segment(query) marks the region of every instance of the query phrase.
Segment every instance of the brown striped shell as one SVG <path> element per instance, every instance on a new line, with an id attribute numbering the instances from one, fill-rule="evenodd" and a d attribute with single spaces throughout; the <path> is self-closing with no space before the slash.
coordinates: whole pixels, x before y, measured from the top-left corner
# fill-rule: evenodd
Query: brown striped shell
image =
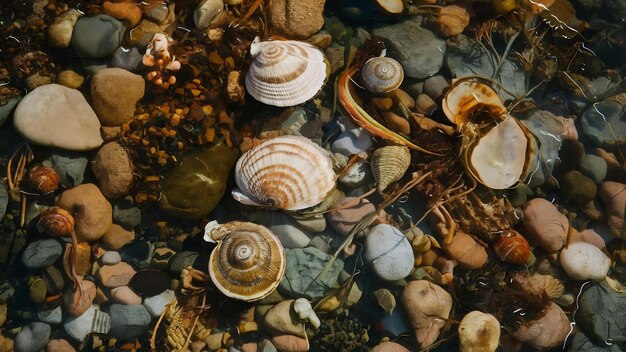
<path id="1" fill-rule="evenodd" d="M 235 181 L 239 188 L 232 191 L 234 199 L 244 204 L 273 207 L 286 210 L 298 210 L 307 208 L 320 203 L 335 186 L 335 175 L 330 158 L 325 150 L 305 137 L 288 135 L 266 140 L 251 149 L 241 156 L 237 162 L 235 172 Z"/>
<path id="2" fill-rule="evenodd" d="M 561 281 L 550 275 L 542 275 L 537 273 L 527 276 L 523 274 L 516 274 L 513 278 L 513 280 L 521 290 L 530 294 L 539 295 L 546 295 L 552 299 L 558 298 L 562 296 L 564 292 L 564 286 Z"/>
<path id="3" fill-rule="evenodd" d="M 506 110 L 500 98 L 493 88 L 477 81 L 470 80 L 454 81 L 442 100 L 442 109 L 447 118 L 454 124 L 461 126 L 469 122 L 473 122 L 477 123 L 487 121 L 498 121 L 505 114 Z"/>
<path id="4" fill-rule="evenodd" d="M 283 107 L 300 104 L 314 97 L 322 86 L 326 77 L 326 65 L 322 52 L 310 44 L 298 41 L 270 41 L 260 42 L 256 41 L 251 44 L 250 53 L 254 59 L 245 76 L 245 83 L 247 91 L 257 100 L 266 104 Z"/>
<path id="5" fill-rule="evenodd" d="M 389 185 L 399 180 L 404 175 L 410 164 L 411 158 L 410 152 L 408 148 L 403 146 L 386 146 L 376 150 L 373 154 L 371 160 L 371 168 L 375 179 L 377 183 L 377 188 L 379 192 L 384 192 Z"/>
<path id="6" fill-rule="evenodd" d="M 389 57 L 375 57 L 368 60 L 364 65 L 361 71 L 361 76 L 363 84 L 368 91 L 377 94 L 383 94 L 395 90 L 402 84 L 404 76 L 403 68 L 399 62 Z"/>
<path id="7" fill-rule="evenodd" d="M 507 229 L 500 234 L 493 242 L 493 248 L 498 257 L 503 261 L 511 264 L 520 265 L 525 264 L 528 260 L 531 254 L 530 246 L 527 240 L 518 232 L 512 229 Z"/>
<path id="8" fill-rule="evenodd" d="M 268 229 L 263 226 L 248 222 L 235 221 L 223 224 L 213 221 L 206 225 L 204 240 L 219 243 L 211 254 L 208 267 L 209 274 L 213 282 L 220 291 L 227 296 L 244 301 L 255 301 L 267 296 L 277 287 L 284 273 L 286 260 L 282 245 L 276 236 Z"/>
<path id="9" fill-rule="evenodd" d="M 54 206 L 41 212 L 37 226 L 39 231 L 54 237 L 70 237 L 74 229 L 74 218 L 69 212 L 57 206 Z"/>
<path id="10" fill-rule="evenodd" d="M 57 190 L 59 185 L 59 177 L 54 169 L 46 166 L 37 165 L 30 168 L 28 175 L 29 182 L 35 191 L 45 194 L 53 192 Z"/>

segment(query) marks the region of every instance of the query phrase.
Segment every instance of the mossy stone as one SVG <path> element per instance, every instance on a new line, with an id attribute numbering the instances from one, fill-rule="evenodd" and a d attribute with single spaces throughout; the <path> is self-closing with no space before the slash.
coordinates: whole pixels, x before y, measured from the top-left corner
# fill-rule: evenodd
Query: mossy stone
<path id="1" fill-rule="evenodd" d="M 595 198 L 597 191 L 597 187 L 594 181 L 589 178 L 578 171 L 570 171 L 563 175 L 563 176 L 560 180 L 561 192 L 564 196 L 579 205 L 584 205 L 590 202 Z"/>
<path id="2" fill-rule="evenodd" d="M 229 173 L 237 158 L 235 151 L 222 144 L 218 144 L 210 148 L 191 153 L 181 164 L 165 173 L 161 185 L 162 192 L 159 204 L 160 209 L 167 214 L 187 220 L 198 220 L 210 214 L 224 194 Z"/>

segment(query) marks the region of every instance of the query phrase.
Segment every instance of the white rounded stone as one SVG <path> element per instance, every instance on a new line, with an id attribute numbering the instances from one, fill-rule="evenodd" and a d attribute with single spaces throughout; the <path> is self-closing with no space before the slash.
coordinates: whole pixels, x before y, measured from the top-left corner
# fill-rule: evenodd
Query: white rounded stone
<path id="1" fill-rule="evenodd" d="M 583 242 L 576 242 L 570 244 L 568 248 L 562 250 L 560 254 L 560 261 L 561 265 L 569 277 L 576 280 L 600 280 L 606 277 L 610 267 L 611 259 L 599 249 L 593 245 Z"/>
<path id="2" fill-rule="evenodd" d="M 403 278 L 410 274 L 414 263 L 414 255 L 410 243 L 400 230 L 390 225 L 384 224 L 380 224 L 371 228 L 365 239 L 365 248 L 364 255 L 365 261 L 371 265 L 373 270 L 381 279 L 389 281 L 395 281 Z"/>

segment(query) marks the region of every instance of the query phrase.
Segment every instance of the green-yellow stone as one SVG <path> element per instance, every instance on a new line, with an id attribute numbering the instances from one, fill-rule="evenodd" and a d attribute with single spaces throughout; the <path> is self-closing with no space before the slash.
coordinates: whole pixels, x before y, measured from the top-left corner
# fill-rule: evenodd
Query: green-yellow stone
<path id="1" fill-rule="evenodd" d="M 198 220 L 210 214 L 224 194 L 229 173 L 237 158 L 235 151 L 221 143 L 210 148 L 190 153 L 177 167 L 165 173 L 161 185 L 161 198 L 158 205 L 162 211 L 170 215 L 184 219 L 193 220 Z"/>

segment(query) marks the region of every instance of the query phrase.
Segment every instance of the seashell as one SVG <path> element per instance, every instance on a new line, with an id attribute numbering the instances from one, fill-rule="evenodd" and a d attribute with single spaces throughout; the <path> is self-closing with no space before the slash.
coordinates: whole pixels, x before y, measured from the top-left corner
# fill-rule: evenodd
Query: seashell
<path id="1" fill-rule="evenodd" d="M 246 90 L 257 100 L 266 104 L 280 107 L 291 106 L 303 103 L 315 96 L 322 86 L 326 76 L 326 65 L 322 52 L 310 44 L 298 41 L 271 41 L 259 42 L 255 40 L 251 46 L 250 51 L 254 60 L 250 66 L 245 77 Z"/>
<path id="2" fill-rule="evenodd" d="M 403 146 L 386 146 L 376 150 L 372 155 L 371 164 L 373 175 L 377 183 L 378 192 L 384 192 L 389 185 L 399 180 L 404 175 L 410 164 L 411 158 L 410 152 L 408 148 Z"/>
<path id="3" fill-rule="evenodd" d="M 531 254 L 531 250 L 528 241 L 518 232 L 512 229 L 504 230 L 501 235 L 496 238 L 493 243 L 494 250 L 498 257 L 503 261 L 511 264 L 520 265 L 525 264 L 528 260 Z"/>
<path id="4" fill-rule="evenodd" d="M 70 237 L 74 229 L 74 219 L 70 212 L 56 206 L 54 206 L 43 211 L 40 216 L 37 226 L 39 231 L 54 237 Z"/>
<path id="5" fill-rule="evenodd" d="M 248 222 L 235 221 L 223 224 L 213 221 L 206 225 L 204 239 L 209 242 L 217 242 L 218 244 L 211 254 L 209 261 L 208 271 L 213 282 L 221 292 L 227 296 L 244 301 L 253 301 L 261 299 L 270 294 L 278 285 L 284 273 L 286 260 L 283 247 L 279 240 L 270 230 L 263 226 Z"/>
<path id="6" fill-rule="evenodd" d="M 336 176 L 332 167 L 332 162 L 325 150 L 305 137 L 288 135 L 267 140 L 254 147 L 241 156 L 237 162 L 235 172 L 235 178 L 238 189 L 233 190 L 232 194 L 235 199 L 243 204 L 273 207 L 286 210 L 297 210 L 307 208 L 319 204 L 335 186 Z"/>
<path id="7" fill-rule="evenodd" d="M 57 190 L 59 185 L 59 177 L 54 169 L 46 166 L 37 165 L 32 167 L 29 171 L 28 176 L 29 181 L 32 186 L 37 192 L 45 194 L 53 192 Z"/>
<path id="8" fill-rule="evenodd" d="M 490 86 L 476 81 L 468 80 L 457 81 L 451 85 L 451 87 L 444 96 L 442 100 L 442 109 L 447 118 L 456 125 L 461 126 L 470 122 L 478 123 L 488 121 L 497 121 L 505 114 L 506 110 L 499 96 Z"/>
<path id="9" fill-rule="evenodd" d="M 550 275 L 533 274 L 528 276 L 521 274 L 516 274 L 513 278 L 513 280 L 521 290 L 530 294 L 539 295 L 546 294 L 549 298 L 554 299 L 561 297 L 564 292 L 564 286 L 561 281 Z"/>
<path id="10" fill-rule="evenodd" d="M 368 60 L 364 65 L 361 71 L 361 76 L 363 84 L 368 91 L 377 94 L 387 93 L 396 89 L 400 86 L 403 81 L 404 75 L 403 68 L 399 62 L 389 57 L 375 57 Z"/>

